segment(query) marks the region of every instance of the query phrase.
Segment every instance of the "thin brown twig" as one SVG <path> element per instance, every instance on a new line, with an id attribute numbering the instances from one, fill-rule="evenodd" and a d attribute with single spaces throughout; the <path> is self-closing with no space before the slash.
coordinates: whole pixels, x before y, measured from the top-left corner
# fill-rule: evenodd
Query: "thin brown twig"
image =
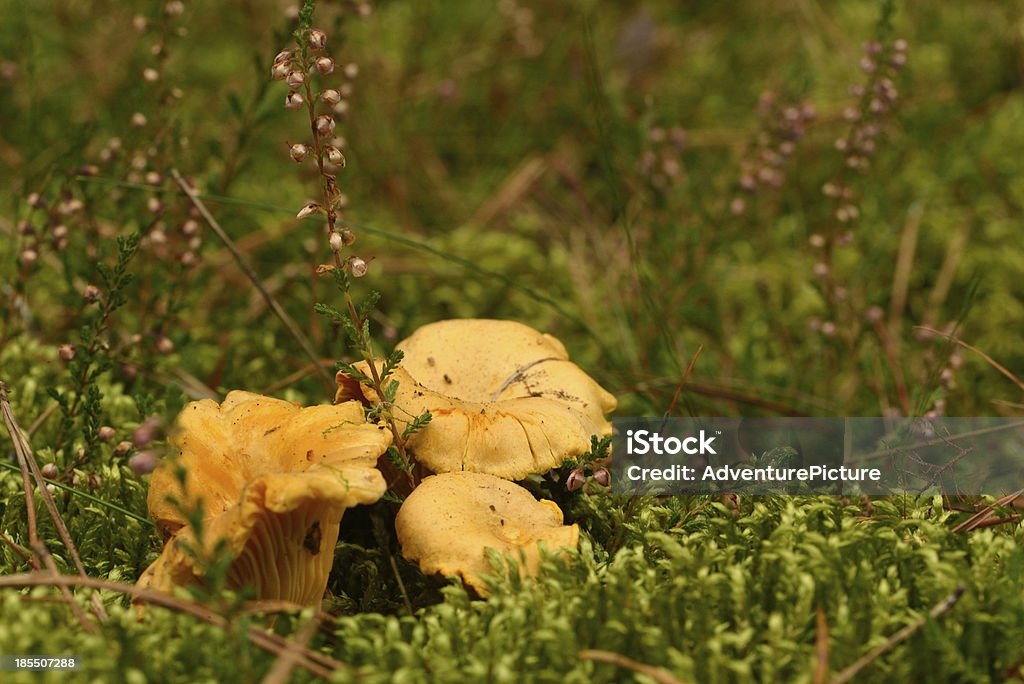
<path id="1" fill-rule="evenodd" d="M 303 648 L 308 649 L 309 642 L 315 635 L 321 623 L 319 616 L 315 615 L 299 628 L 293 640 L 289 640 L 287 644 L 263 679 L 261 684 L 287 684 L 292 671 L 297 664 Z"/>
<path id="2" fill-rule="evenodd" d="M 697 349 L 690 361 L 679 383 L 676 388 L 675 392 L 668 408 L 665 413 L 665 418 L 669 417 L 673 411 L 684 387 L 688 379 L 703 348 L 703 345 L 698 345 Z"/>
<path id="3" fill-rule="evenodd" d="M 38 573 L 0 576 L 0 587 L 62 586 L 66 587 L 79 586 L 125 594 L 152 604 L 184 613 L 221 628 L 230 628 L 230 621 L 200 604 L 180 599 L 172 595 L 145 588 L 85 576 L 63 575 L 53 575 Z M 322 679 L 330 679 L 334 670 L 343 670 L 357 677 L 361 674 L 342 662 L 301 645 L 298 649 L 299 653 L 296 664 Z M 289 648 L 296 648 L 288 639 L 250 626 L 247 636 L 253 643 L 264 650 L 279 655 Z"/>
<path id="4" fill-rule="evenodd" d="M 830 655 L 829 636 L 828 625 L 823 607 L 819 605 L 816 612 L 816 642 L 815 646 L 816 656 L 816 666 L 813 679 L 813 684 L 826 684 L 828 675 Z"/>
<path id="5" fill-rule="evenodd" d="M 1024 382 L 1010 371 L 996 361 L 990 356 L 981 350 L 953 335 L 925 326 L 914 326 L 918 329 L 926 331 L 930 333 L 942 336 L 980 356 L 983 360 L 1003 375 L 1016 384 L 1019 389 L 1024 390 Z"/>
<path id="6" fill-rule="evenodd" d="M 86 572 L 75 545 L 55 503 L 25 435 L 16 421 L 8 399 L 6 384 L 0 381 L 0 408 L 3 414 L 3 420 L 13 442 L 22 471 L 29 514 L 29 526 L 30 542 L 33 550 L 37 550 L 40 545 L 47 556 L 45 546 L 40 544 L 35 527 L 34 499 L 28 473 L 30 471 L 57 531 L 72 558 L 79 575 L 86 577 Z M 108 618 L 99 597 L 94 594 L 92 598 L 93 611 L 101 622 Z"/>
<path id="7" fill-rule="evenodd" d="M 70 608 L 75 617 L 86 631 L 93 635 L 96 631 L 96 627 L 88 618 L 80 606 L 67 586 L 61 586 L 60 590 L 64 600 Z M 56 576 L 61 574 L 52 556 L 48 551 L 42 542 L 37 542 L 33 549 L 37 557 L 41 558 L 44 563 L 52 575 Z"/>
<path id="8" fill-rule="evenodd" d="M 190 186 L 176 169 L 171 169 L 171 175 L 209 226 L 231 253 L 238 265 L 288 331 L 297 341 L 305 353 L 316 366 L 328 387 L 334 387 L 334 379 L 319 363 L 319 358 L 308 339 L 276 300 L 267 290 L 244 256 L 235 246 L 233 242 L 204 204 L 195 189 Z"/>
<path id="9" fill-rule="evenodd" d="M 577 655 L 582 660 L 588 660 L 610 664 L 625 668 L 648 676 L 660 684 L 684 684 L 684 682 L 665 670 L 661 668 L 638 662 L 627 657 L 610 651 L 598 650 L 582 650 Z"/>
<path id="10" fill-rule="evenodd" d="M 0 530 L 0 539 L 6 545 L 26 563 L 32 565 L 30 554 L 26 553 L 21 547 L 12 540 L 4 533 Z"/>
<path id="11" fill-rule="evenodd" d="M 954 527 L 951 532 L 956 533 L 965 530 L 970 531 L 979 527 L 988 519 L 996 508 L 1010 504 L 1024 493 L 1024 488 L 1001 498 L 992 504 L 979 511 L 966 520 Z"/>
<path id="12" fill-rule="evenodd" d="M 937 618 L 952 609 L 966 591 L 966 585 L 959 585 L 949 596 L 932 608 L 926 616 L 922 616 L 898 631 L 887 640 L 863 656 L 843 670 L 832 679 L 831 684 L 844 684 L 852 679 L 875 660 L 908 639 L 924 626 L 928 620 Z"/>

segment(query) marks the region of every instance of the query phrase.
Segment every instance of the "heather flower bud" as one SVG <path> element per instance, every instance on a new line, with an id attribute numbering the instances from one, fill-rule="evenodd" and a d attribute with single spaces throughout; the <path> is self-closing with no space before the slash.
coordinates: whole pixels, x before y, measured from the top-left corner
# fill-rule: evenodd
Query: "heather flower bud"
<path id="1" fill-rule="evenodd" d="M 333 117 L 326 115 L 321 115 L 316 118 L 315 124 L 317 132 L 322 136 L 330 135 L 333 131 L 336 125 Z"/>
<path id="2" fill-rule="evenodd" d="M 100 288 L 92 284 L 86 286 L 83 292 L 83 298 L 88 303 L 92 303 L 98 300 L 101 294 Z"/>
<path id="3" fill-rule="evenodd" d="M 284 49 L 275 56 L 274 61 L 275 64 L 286 62 L 290 60 L 292 56 L 293 52 L 291 49 Z"/>
<path id="4" fill-rule="evenodd" d="M 57 490 L 54 484 L 47 484 L 45 487 L 47 492 L 52 496 L 56 495 Z"/>
<path id="5" fill-rule="evenodd" d="M 826 243 L 824 236 L 816 233 L 809 235 L 808 242 L 811 247 L 816 249 L 820 249 L 824 247 Z"/>
<path id="6" fill-rule="evenodd" d="M 602 486 L 608 486 L 610 483 L 610 473 L 606 467 L 600 467 L 593 471 L 593 478 Z"/>
<path id="7" fill-rule="evenodd" d="M 296 218 L 301 220 L 321 211 L 321 206 L 315 202 L 308 202 L 302 207 L 296 215 Z"/>
<path id="8" fill-rule="evenodd" d="M 75 358 L 76 350 L 75 345 L 68 343 L 58 346 L 58 352 L 60 359 L 66 362 L 69 362 Z"/>
<path id="9" fill-rule="evenodd" d="M 22 220 L 17 224 L 18 233 L 22 236 L 30 236 L 35 234 L 35 228 L 30 221 Z"/>
<path id="10" fill-rule="evenodd" d="M 128 441 L 121 441 L 116 445 L 112 451 L 112 454 L 116 457 L 121 457 L 125 455 L 130 452 L 133 448 L 132 443 Z"/>
<path id="11" fill-rule="evenodd" d="M 347 228 L 344 228 L 340 233 L 344 245 L 346 246 L 350 245 L 354 243 L 356 239 L 354 232 Z"/>
<path id="12" fill-rule="evenodd" d="M 316 60 L 316 67 L 321 75 L 327 75 L 333 72 L 335 67 L 334 62 L 330 57 L 323 56 Z"/>
<path id="13" fill-rule="evenodd" d="M 197 258 L 194 253 L 190 251 L 186 251 L 180 255 L 180 261 L 183 266 L 190 268 L 197 263 Z"/>
<path id="14" fill-rule="evenodd" d="M 319 29 L 312 29 L 308 35 L 308 42 L 310 47 L 314 50 L 321 50 L 325 48 L 327 40 L 327 36 L 325 32 Z"/>
<path id="15" fill-rule="evenodd" d="M 159 73 L 156 69 L 150 68 L 144 69 L 142 74 L 143 78 L 146 82 L 152 83 L 156 82 L 159 78 Z"/>
<path id="16" fill-rule="evenodd" d="M 568 474 L 566 481 L 566 487 L 568 491 L 575 491 L 579 489 L 584 485 L 586 478 L 582 471 L 579 469 L 574 469 Z"/>
<path id="17" fill-rule="evenodd" d="M 61 239 L 67 237 L 69 231 L 66 225 L 62 224 L 58 224 L 51 229 L 51 234 L 53 238 L 57 239 Z"/>
<path id="18" fill-rule="evenodd" d="M 335 89 L 326 89 L 321 95 L 321 100 L 325 103 L 332 106 L 341 101 L 341 95 L 339 91 Z"/>
<path id="19" fill-rule="evenodd" d="M 340 233 L 336 232 L 331 232 L 329 239 L 329 244 L 332 251 L 336 253 L 341 251 L 344 245 L 343 239 Z"/>
<path id="20" fill-rule="evenodd" d="M 135 475 L 142 476 L 153 472 L 157 464 L 158 459 L 155 453 L 151 451 L 143 451 L 133 455 L 128 462 L 129 467 Z"/>
<path id="21" fill-rule="evenodd" d="M 158 213 L 162 210 L 164 206 L 162 202 L 156 197 L 151 197 L 147 199 L 147 209 L 152 213 Z"/>
<path id="22" fill-rule="evenodd" d="M 291 70 L 291 64 L 287 60 L 282 62 L 276 62 L 272 67 L 271 73 L 273 78 L 276 80 L 285 80 Z"/>
<path id="23" fill-rule="evenodd" d="M 357 257 L 353 257 L 349 262 L 349 266 L 352 276 L 357 278 L 365 276 L 368 270 L 368 265 L 364 259 Z"/>
<path id="24" fill-rule="evenodd" d="M 813 270 L 814 275 L 819 278 L 822 278 L 828 275 L 829 271 L 829 268 L 827 264 L 823 262 L 819 262 L 814 265 Z"/>
<path id="25" fill-rule="evenodd" d="M 327 161 L 336 166 L 344 167 L 346 164 L 346 160 L 342 152 L 332 145 L 327 145 L 324 150 Z"/>
<path id="26" fill-rule="evenodd" d="M 294 89 L 297 89 L 302 86 L 305 81 L 305 76 L 301 71 L 293 70 L 288 73 L 286 77 L 286 81 L 289 86 Z"/>
<path id="27" fill-rule="evenodd" d="M 303 162 L 309 151 L 309 147 L 304 144 L 293 144 L 290 149 L 290 155 L 293 160 L 297 162 Z"/>
<path id="28" fill-rule="evenodd" d="M 821 324 L 821 332 L 824 336 L 829 337 L 835 337 L 837 330 L 835 323 L 827 321 Z"/>
<path id="29" fill-rule="evenodd" d="M 51 479 L 55 479 L 59 474 L 59 470 L 57 466 L 53 463 L 47 463 L 41 467 L 41 472 L 44 478 Z"/>
<path id="30" fill-rule="evenodd" d="M 732 199 L 729 206 L 730 212 L 734 215 L 738 216 L 744 214 L 746 210 L 746 202 L 741 198 L 737 197 Z"/>
<path id="31" fill-rule="evenodd" d="M 103 426 L 98 429 L 97 435 L 101 441 L 107 442 L 113 439 L 116 434 L 115 428 L 108 426 Z"/>
<path id="32" fill-rule="evenodd" d="M 39 192 L 34 192 L 29 194 L 27 198 L 27 202 L 29 206 L 35 209 L 41 209 L 46 207 L 46 202 Z"/>
<path id="33" fill-rule="evenodd" d="M 162 180 L 161 176 L 158 172 L 150 171 L 145 176 L 145 180 L 147 184 L 154 185 L 159 185 Z"/>
<path id="34" fill-rule="evenodd" d="M 174 345 L 172 340 L 165 336 L 161 336 L 157 339 L 156 348 L 159 353 L 166 355 L 172 353 L 174 349 Z"/>
<path id="35" fill-rule="evenodd" d="M 182 233 L 186 236 L 190 237 L 196 235 L 199 231 L 199 226 L 198 222 L 193 219 L 188 219 L 182 224 L 181 229 Z"/>
<path id="36" fill-rule="evenodd" d="M 148 120 L 144 114 L 140 112 L 135 112 L 132 116 L 130 121 L 132 126 L 138 128 L 144 127 L 147 123 Z"/>
<path id="37" fill-rule="evenodd" d="M 137 448 L 145 447 L 153 441 L 160 438 L 162 432 L 162 428 L 160 419 L 156 417 L 149 417 L 132 432 L 132 445 Z"/>
<path id="38" fill-rule="evenodd" d="M 286 108 L 294 110 L 300 109 L 304 103 L 304 98 L 298 92 L 292 91 L 286 96 L 285 105 Z"/>

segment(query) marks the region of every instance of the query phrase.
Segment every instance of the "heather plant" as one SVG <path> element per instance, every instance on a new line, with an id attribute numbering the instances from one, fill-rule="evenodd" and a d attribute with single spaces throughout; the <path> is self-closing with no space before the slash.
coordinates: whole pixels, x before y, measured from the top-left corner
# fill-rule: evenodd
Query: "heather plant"
<path id="1" fill-rule="evenodd" d="M 170 422 L 185 402 L 244 388 L 308 405 L 332 400 L 336 366 L 386 399 L 368 417 L 384 420 L 396 439 L 390 462 L 400 477 L 419 478 L 393 414 L 395 343 L 424 323 L 451 317 L 511 318 L 559 336 L 578 363 L 620 398 L 620 415 L 1020 415 L 1022 407 L 1021 166 L 1020 7 L 989 1 L 962 7 L 877 2 L 782 9 L 757 2 L 714 5 L 567 3 L 346 3 L 76 3 L 0 2 L 0 379 L 43 479 L 22 478 L 14 436 L 0 430 L 0 654 L 80 654 L 89 679 L 126 681 L 466 681 L 624 681 L 1014 681 L 1024 661 L 1022 525 L 1013 497 L 614 497 L 607 486 L 608 444 L 522 483 L 581 527 L 584 542 L 567 560 L 548 559 L 538 579 L 525 582 L 495 557 L 488 600 L 473 598 L 457 582 L 424 575 L 403 558 L 393 530 L 398 490 L 379 504 L 347 512 L 321 612 L 281 611 L 224 588 L 225 558 L 209 558 L 210 583 L 173 596 L 142 596 L 134 584 L 162 543 L 146 513 L 148 474 L 164 454 Z M 41 491 L 49 492 L 62 523 L 50 515 Z"/>

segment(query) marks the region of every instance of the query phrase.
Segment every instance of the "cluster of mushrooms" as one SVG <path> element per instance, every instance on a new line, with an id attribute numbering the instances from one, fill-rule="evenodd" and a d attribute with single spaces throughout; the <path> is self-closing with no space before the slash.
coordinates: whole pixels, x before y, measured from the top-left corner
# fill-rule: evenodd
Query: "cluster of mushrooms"
<path id="1" fill-rule="evenodd" d="M 577 547 L 579 527 L 564 524 L 561 510 L 552 501 L 539 500 L 513 481 L 548 471 L 588 451 L 591 435 L 609 435 L 612 427 L 604 416 L 616 407 L 616 399 L 568 359 L 565 347 L 553 337 L 513 321 L 462 319 L 427 324 L 397 346 L 405 355 L 388 379 L 400 383 L 390 412 L 401 431 L 418 416 L 429 411 L 433 419 L 409 438 L 404 446 L 417 464 L 431 471 L 405 499 L 395 521 L 403 555 L 427 574 L 457 576 L 480 595 L 488 595 L 483 576 L 492 572 L 485 548 L 513 556 L 522 575 L 536 574 L 542 553 Z M 258 598 L 317 606 L 325 592 L 344 511 L 357 505 L 375 503 L 388 488 L 378 463 L 393 440 L 386 425 L 366 422 L 364 408 L 382 401 L 373 389 L 339 373 L 336 404 L 301 408 L 291 403 L 243 391 L 231 391 L 220 405 L 209 399 L 186 405 L 171 441 L 178 454 L 160 465 L 152 476 L 148 503 L 165 543 L 161 556 L 143 573 L 139 585 L 165 591 L 202 581 L 208 559 L 220 548 L 231 553 L 227 581 L 231 588 L 254 587 Z M 199 510 L 202 521 L 198 532 L 185 512 Z M 369 376 L 368 361 L 356 365 Z"/>

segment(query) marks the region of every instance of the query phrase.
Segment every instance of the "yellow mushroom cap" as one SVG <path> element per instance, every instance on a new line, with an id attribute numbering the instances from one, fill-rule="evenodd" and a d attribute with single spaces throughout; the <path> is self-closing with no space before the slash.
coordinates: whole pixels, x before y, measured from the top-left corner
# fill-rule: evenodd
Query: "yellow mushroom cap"
<path id="1" fill-rule="evenodd" d="M 611 427 L 603 416 L 616 408 L 616 399 L 569 359 L 566 349 L 559 340 L 516 321 L 480 319 L 454 319 L 432 323 L 418 329 L 395 347 L 406 355 L 401 364 L 423 386 L 455 399 L 483 403 L 523 397 L 542 397 L 562 402 L 588 417 L 598 428 L 598 434 L 610 434 Z"/>
<path id="2" fill-rule="evenodd" d="M 405 559 L 417 562 L 423 573 L 458 576 L 481 595 L 488 594 L 482 577 L 493 572 L 484 549 L 491 548 L 502 554 L 508 554 L 518 561 L 522 576 L 536 576 L 541 558 L 541 543 L 550 552 L 576 548 L 579 538 L 578 525 L 563 526 L 563 514 L 554 502 L 535 499 L 527 490 L 512 482 L 486 474 L 469 472 L 453 472 L 427 477 L 405 500 L 396 518 L 396 529 Z"/>
<path id="3" fill-rule="evenodd" d="M 385 382 L 399 382 L 392 415 L 402 430 L 416 416 L 430 411 L 432 422 L 412 436 L 407 445 L 418 461 L 434 472 L 475 471 L 513 480 L 546 471 L 588 451 L 591 435 L 609 435 L 612 427 L 603 415 L 616 407 L 616 399 L 567 358 L 564 346 L 556 339 L 516 322 L 468 319 L 438 322 L 421 328 L 397 346 L 406 356 Z M 370 386 L 360 386 L 339 372 L 338 401 L 359 396 L 379 404 L 380 398 Z M 356 367 L 369 376 L 369 365 L 364 361 Z"/>
<path id="4" fill-rule="evenodd" d="M 564 459 L 578 456 L 588 451 L 590 437 L 599 430 L 588 418 L 562 403 L 541 397 L 529 397 L 482 403 L 457 400 L 425 388 L 399 366 L 384 382 L 398 382 L 393 412 L 399 430 L 403 432 L 414 417 L 429 411 L 432 417 L 428 425 L 413 435 L 406 443 L 418 462 L 436 473 L 463 471 L 485 473 L 512 480 L 522 479 L 531 474 L 544 472 L 561 465 Z M 369 401 L 379 404 L 380 398 L 370 387 L 362 386 L 362 392 Z M 368 366 L 362 361 L 357 367 L 368 373 Z"/>
<path id="5" fill-rule="evenodd" d="M 179 451 L 179 458 L 162 464 L 153 474 L 149 494 L 149 509 L 163 535 L 170 537 L 162 554 L 141 577 L 139 584 L 169 592 L 174 587 L 202 580 L 202 568 L 187 547 L 207 557 L 221 543 L 234 557 L 227 576 L 231 587 L 254 586 L 260 599 L 277 599 L 305 605 L 317 604 L 324 592 L 344 509 L 377 501 L 385 491 L 384 479 L 374 464 L 391 443 L 390 432 L 365 423 L 359 403 L 303 408 L 284 401 L 235 390 L 219 405 L 209 399 L 188 404 L 179 416 L 171 442 Z M 190 510 L 201 503 L 204 518 L 201 549 L 182 509 Z M 184 493 L 175 470 L 185 468 Z"/>

